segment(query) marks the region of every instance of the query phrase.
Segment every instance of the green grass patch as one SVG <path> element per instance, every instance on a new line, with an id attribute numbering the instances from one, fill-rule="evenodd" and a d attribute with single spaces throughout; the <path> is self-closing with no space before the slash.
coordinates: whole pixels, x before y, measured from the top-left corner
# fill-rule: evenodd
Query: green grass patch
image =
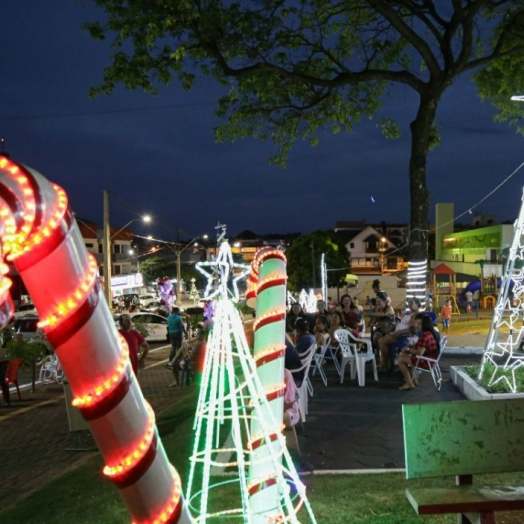
<path id="1" fill-rule="evenodd" d="M 501 367 L 497 368 L 492 364 L 486 363 L 482 379 L 479 381 L 477 377 L 480 369 L 480 364 L 469 365 L 463 367 L 464 371 L 479 384 L 489 393 L 513 393 L 506 381 L 502 379 L 495 384 L 489 386 L 489 383 L 496 372 L 495 379 L 496 380 L 500 377 L 506 377 L 511 385 L 513 383 L 512 370 L 505 370 Z M 524 368 L 518 368 L 514 371 L 515 377 L 515 381 L 518 393 L 524 393 Z"/>
<path id="2" fill-rule="evenodd" d="M 456 515 L 428 517 L 421 518 L 416 515 L 407 500 L 404 492 L 407 487 L 451 486 L 455 482 L 453 478 L 406 481 L 403 474 L 387 473 L 389 474 L 304 476 L 304 480 L 317 522 L 321 524 L 373 524 L 456 523 Z M 12 508 L 0 513 L 0 523 L 19 524 L 128 524 L 130 518 L 116 488 L 101 475 L 102 462 L 100 457 L 96 457 L 80 467 L 56 479 L 32 494 Z M 196 392 L 194 391 L 177 400 L 176 404 L 158 417 L 158 427 L 168 456 L 181 475 L 185 487 L 189 469 L 189 457 L 194 436 L 192 425 L 196 401 Z M 213 508 L 224 508 L 239 507 L 238 484 L 228 484 L 215 488 L 211 493 Z M 524 476 L 515 474 L 499 476 L 477 476 L 476 482 L 515 484 L 523 483 Z M 230 517 L 226 519 L 216 519 L 212 522 L 239 524 L 243 519 Z M 304 524 L 311 524 L 303 509 L 299 520 Z M 212 480 L 217 481 L 231 480 L 230 476 Z"/>
<path id="3" fill-rule="evenodd" d="M 490 318 L 484 319 L 474 319 L 460 320 L 454 317 L 451 322 L 449 330 L 449 335 L 457 335 L 476 334 L 487 335 L 492 321 Z"/>

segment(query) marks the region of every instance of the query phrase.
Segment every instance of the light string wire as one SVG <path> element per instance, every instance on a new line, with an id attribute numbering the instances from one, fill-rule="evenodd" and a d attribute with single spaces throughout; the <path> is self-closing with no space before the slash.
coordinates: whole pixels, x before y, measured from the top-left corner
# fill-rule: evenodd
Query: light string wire
<path id="1" fill-rule="evenodd" d="M 524 162 L 522 162 L 516 169 L 494 188 L 482 198 L 477 202 L 473 205 L 467 208 L 467 210 L 456 216 L 447 222 L 433 229 L 423 229 L 417 228 L 410 231 L 409 236 L 416 232 L 420 232 L 424 233 L 435 232 L 440 229 L 454 222 L 463 216 L 470 213 L 470 212 L 481 204 L 490 197 L 511 179 L 515 175 L 524 167 Z M 410 246 L 410 242 L 406 242 L 406 243 L 398 247 L 394 250 L 388 253 L 388 256 L 400 251 L 409 246 Z"/>

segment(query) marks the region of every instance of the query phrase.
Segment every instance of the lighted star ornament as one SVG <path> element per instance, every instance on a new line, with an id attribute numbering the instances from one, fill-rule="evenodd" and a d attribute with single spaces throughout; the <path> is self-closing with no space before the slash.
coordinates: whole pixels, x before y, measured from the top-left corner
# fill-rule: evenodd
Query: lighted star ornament
<path id="1" fill-rule="evenodd" d="M 215 297 L 225 299 L 229 298 L 234 302 L 238 302 L 239 298 L 238 287 L 238 282 L 245 279 L 250 271 L 250 265 L 235 263 L 233 259 L 230 245 L 225 237 L 226 225 L 220 224 L 216 225 L 216 229 L 221 229 L 218 234 L 217 239 L 218 243 L 222 242 L 217 257 L 214 261 L 197 263 L 195 267 L 200 272 L 207 277 L 207 285 L 204 294 L 204 299 L 211 299 Z M 231 268 L 241 270 L 236 276 L 230 277 Z M 212 272 L 206 271 L 205 267 L 214 269 Z M 228 284 L 231 280 L 231 289 L 228 289 Z"/>
<path id="2" fill-rule="evenodd" d="M 492 323 L 487 340 L 479 375 L 479 380 L 484 376 L 486 363 L 492 365 L 494 370 L 489 379 L 489 386 L 505 381 L 512 392 L 516 392 L 517 388 L 515 373 L 517 369 L 524 365 L 524 353 L 517 351 L 524 342 L 524 325 L 522 320 L 524 312 L 524 272 L 522 268 L 515 267 L 518 260 L 520 266 L 524 260 L 524 245 L 521 240 L 524 232 L 524 196 L 519 215 L 514 227 L 515 231 L 512 245 L 510 249 L 505 273 L 494 310 Z"/>

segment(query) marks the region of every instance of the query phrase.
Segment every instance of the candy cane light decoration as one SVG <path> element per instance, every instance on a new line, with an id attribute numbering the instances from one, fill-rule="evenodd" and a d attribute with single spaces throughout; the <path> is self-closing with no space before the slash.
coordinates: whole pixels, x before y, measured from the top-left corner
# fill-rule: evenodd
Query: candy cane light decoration
<path id="1" fill-rule="evenodd" d="M 126 342 L 117 332 L 108 306 L 102 295 L 97 276 L 96 262 L 86 249 L 63 190 L 32 169 L 13 162 L 0 155 L 0 223 L 2 256 L 14 264 L 26 286 L 40 315 L 40 324 L 60 361 L 73 393 L 73 402 L 86 420 L 105 461 L 104 473 L 116 484 L 134 522 L 138 524 L 191 523 L 182 498 L 180 477 L 168 461 L 156 429 L 153 411 L 144 398 L 131 367 Z M 4 320 L 11 306 L 6 293 L 9 283 L 5 277 L 6 265 L 2 263 L 0 289 L 0 320 Z"/>
<path id="2" fill-rule="evenodd" d="M 283 396 L 275 394 L 274 383 L 284 383 L 285 331 L 286 307 L 286 258 L 282 251 L 268 246 L 258 250 L 253 261 L 246 297 L 256 309 L 256 319 L 254 325 L 254 348 L 253 357 L 256 363 L 258 377 L 265 393 L 274 427 L 269 429 L 269 438 L 253 440 L 251 446 L 251 458 L 249 472 L 249 480 L 251 487 L 249 494 L 250 511 L 255 517 L 253 522 L 267 522 L 267 518 L 278 504 L 281 486 L 276 481 L 280 472 L 278 466 L 282 463 L 275 460 L 274 456 L 282 454 L 285 460 L 289 459 L 286 449 L 283 454 L 280 447 L 284 445 L 282 438 L 283 416 Z M 305 494 L 305 489 L 292 467 L 290 475 L 295 483 L 301 485 L 299 490 L 312 522 L 316 521 Z M 281 508 L 282 513 L 278 516 L 282 521 L 297 522 L 296 511 L 289 507 Z M 253 417 L 251 421 L 251 435 L 263 435 L 262 423 L 267 423 L 264 419 Z"/>

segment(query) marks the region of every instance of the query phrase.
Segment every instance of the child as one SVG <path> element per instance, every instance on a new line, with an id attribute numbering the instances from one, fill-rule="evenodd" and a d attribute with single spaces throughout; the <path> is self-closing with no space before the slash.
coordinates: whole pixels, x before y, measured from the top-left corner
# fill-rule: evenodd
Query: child
<path id="1" fill-rule="evenodd" d="M 284 413 L 283 420 L 286 430 L 297 424 L 300 418 L 300 414 L 297 399 L 297 389 L 292 374 L 288 369 L 284 369 L 285 390 L 284 397 Z"/>
<path id="2" fill-rule="evenodd" d="M 452 307 L 452 303 L 451 299 L 448 299 L 441 309 L 441 316 L 443 327 L 443 334 L 447 336 L 450 324 L 451 316 L 453 308 Z"/>

